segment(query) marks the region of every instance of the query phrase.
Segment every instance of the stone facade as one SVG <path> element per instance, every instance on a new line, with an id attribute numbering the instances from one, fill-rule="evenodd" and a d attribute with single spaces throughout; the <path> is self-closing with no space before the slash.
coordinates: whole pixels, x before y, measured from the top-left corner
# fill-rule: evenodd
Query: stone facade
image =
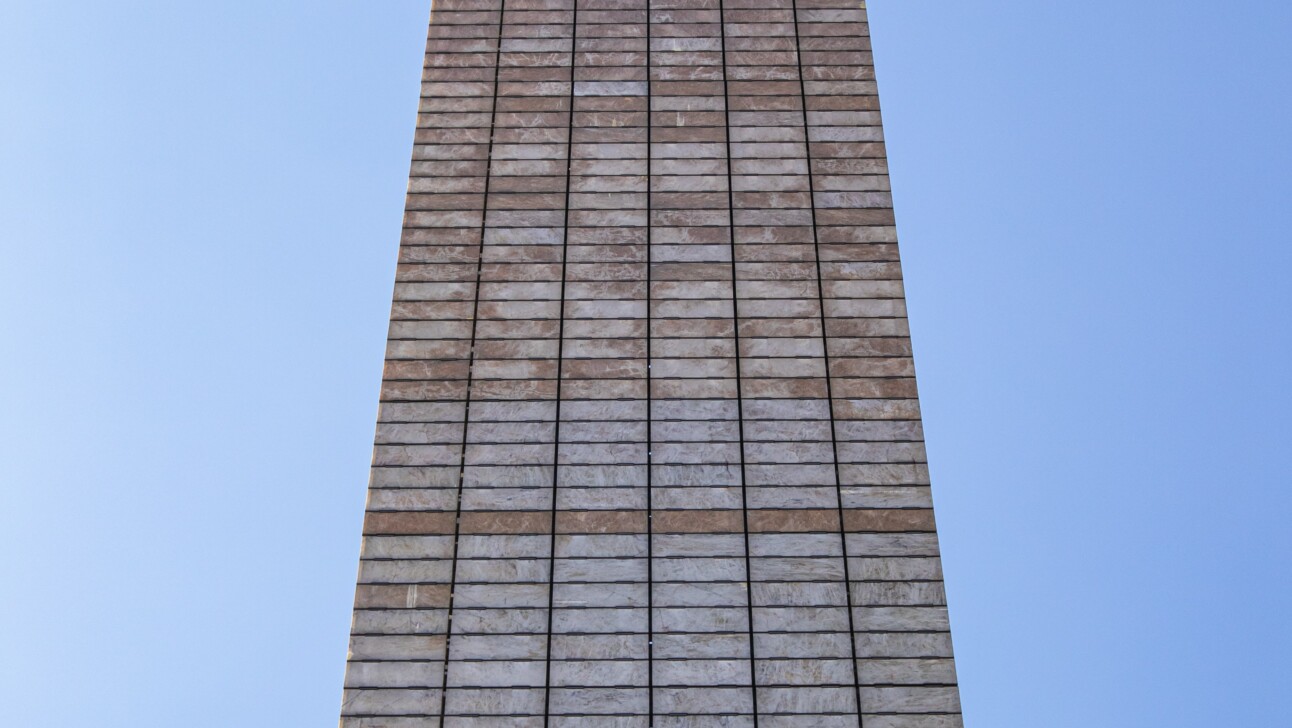
<path id="1" fill-rule="evenodd" d="M 953 728 L 961 723 L 865 8 L 856 0 L 435 0 L 393 305 L 341 720 L 342 728 L 717 728 Z"/>

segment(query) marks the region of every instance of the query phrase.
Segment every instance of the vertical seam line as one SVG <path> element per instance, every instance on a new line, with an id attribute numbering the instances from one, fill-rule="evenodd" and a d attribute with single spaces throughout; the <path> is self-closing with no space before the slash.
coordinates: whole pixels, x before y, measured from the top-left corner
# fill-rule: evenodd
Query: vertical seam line
<path id="1" fill-rule="evenodd" d="M 754 728 L 759 726 L 758 692 L 756 668 L 755 635 L 749 525 L 749 505 L 746 480 L 742 374 L 741 366 L 739 297 L 737 291 L 736 258 L 736 228 L 734 218 L 734 193 L 732 179 L 731 132 L 727 65 L 725 8 L 723 0 L 718 0 L 720 40 L 723 74 L 723 109 L 725 125 L 724 138 L 726 153 L 730 263 L 732 290 L 732 311 L 738 433 L 739 433 L 741 488 L 746 573 L 745 577 L 749 642 L 751 708 Z"/>
<path id="2" fill-rule="evenodd" d="M 652 146 L 653 108 L 651 90 L 652 77 L 651 16 L 650 0 L 645 0 L 646 24 L 646 179 L 646 247 L 645 251 L 646 289 L 646 428 L 647 459 L 646 476 L 647 552 L 647 668 L 648 726 L 654 726 L 654 671 L 653 566 L 653 448 L 652 337 L 653 304 L 652 279 L 653 256 L 651 247 L 653 222 L 652 217 Z"/>
<path id="3" fill-rule="evenodd" d="M 578 28 L 577 24 L 578 4 L 577 0 L 572 3 L 570 62 L 569 71 L 570 86 L 568 114 L 566 176 L 562 245 L 560 296 L 560 307 L 558 323 L 558 349 L 556 353 L 556 382 L 553 448 L 553 480 L 551 500 L 549 571 L 543 725 L 548 726 L 550 722 L 551 681 L 556 554 L 558 500 L 560 475 L 561 407 L 563 372 L 564 325 L 566 316 L 566 288 L 570 210 L 570 197 L 575 95 L 575 74 Z"/>
<path id="4" fill-rule="evenodd" d="M 499 74 L 503 21 L 506 0 L 500 1 L 495 53 L 494 76 L 483 196 L 481 206 L 481 221 L 473 299 L 472 323 L 466 389 L 464 395 L 463 427 L 462 432 L 457 491 L 455 501 L 455 512 L 450 569 L 448 606 L 446 615 L 444 665 L 441 683 L 439 716 L 442 724 L 447 714 L 448 683 L 451 654 L 457 567 L 465 476 L 465 469 L 469 435 L 471 397 L 475 359 L 481 284 L 487 223 L 489 189 L 492 176 L 492 156 L 496 124 Z"/>
<path id="5" fill-rule="evenodd" d="M 844 587 L 849 629 L 848 640 L 852 658 L 852 668 L 858 723 L 859 728 L 864 728 L 858 660 L 856 645 L 856 628 L 850 571 L 841 474 L 832 387 L 832 374 L 830 364 L 829 339 L 827 332 L 824 289 L 816 215 L 813 161 L 803 68 L 797 0 L 791 0 L 794 19 L 795 41 L 795 57 L 799 79 L 804 135 L 804 147 L 811 217 L 821 325 L 822 350 L 835 477 L 842 556 Z"/>

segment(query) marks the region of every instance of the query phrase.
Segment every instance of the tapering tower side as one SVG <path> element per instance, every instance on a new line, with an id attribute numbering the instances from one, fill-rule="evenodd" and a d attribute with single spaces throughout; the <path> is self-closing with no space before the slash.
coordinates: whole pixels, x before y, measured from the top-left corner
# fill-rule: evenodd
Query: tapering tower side
<path id="1" fill-rule="evenodd" d="M 866 12 L 857 0 L 436 0 L 430 26 L 365 522 L 341 724 L 343 728 L 700 728 L 960 728 L 961 720 Z"/>

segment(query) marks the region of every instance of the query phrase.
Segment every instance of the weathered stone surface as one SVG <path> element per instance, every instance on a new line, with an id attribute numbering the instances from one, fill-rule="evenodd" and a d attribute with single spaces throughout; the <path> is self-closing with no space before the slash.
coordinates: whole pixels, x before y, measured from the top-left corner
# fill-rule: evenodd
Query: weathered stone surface
<path id="1" fill-rule="evenodd" d="M 429 32 L 393 297 L 343 706 L 342 728 L 845 728 L 920 728 L 961 728 L 960 709 L 866 10 L 857 0 L 437 0 Z"/>

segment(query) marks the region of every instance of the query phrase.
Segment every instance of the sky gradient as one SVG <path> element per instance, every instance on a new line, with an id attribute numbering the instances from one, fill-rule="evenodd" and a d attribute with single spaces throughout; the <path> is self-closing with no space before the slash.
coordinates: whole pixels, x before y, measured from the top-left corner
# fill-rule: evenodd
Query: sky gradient
<path id="1" fill-rule="evenodd" d="M 183 3 L 14 1 L 0 7 L 0 192 L 0 421 L 0 695 L 15 726 L 330 726 L 336 719 L 428 5 L 425 0 Z M 1292 630 L 1288 373 L 1292 207 L 1289 201 L 1292 6 L 1253 0 L 1093 4 L 1000 0 L 969 4 L 872 0 L 870 10 L 966 724 L 972 728 L 1282 725 Z"/>

